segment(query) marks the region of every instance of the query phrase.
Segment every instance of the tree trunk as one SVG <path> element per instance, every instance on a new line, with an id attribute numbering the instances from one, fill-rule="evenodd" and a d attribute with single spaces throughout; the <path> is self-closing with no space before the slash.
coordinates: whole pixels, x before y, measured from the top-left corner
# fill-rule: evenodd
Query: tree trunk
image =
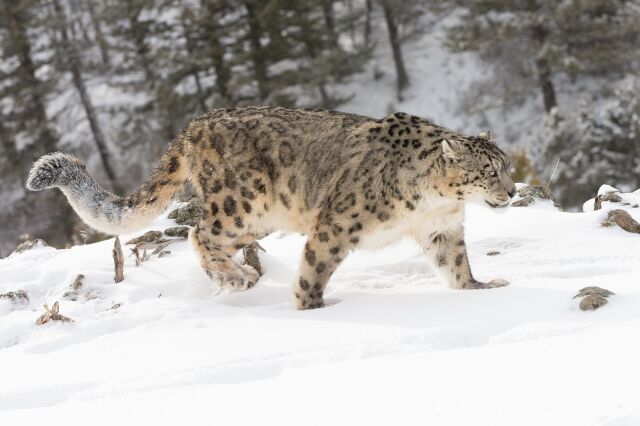
<path id="1" fill-rule="evenodd" d="M 301 39 L 306 49 L 308 57 L 309 57 L 313 63 L 318 57 L 318 51 L 309 31 L 303 31 L 301 35 Z M 316 84 L 321 100 L 321 108 L 332 109 L 331 100 L 326 88 L 324 76 L 320 76 Z M 297 20 L 303 28 L 311 28 L 311 25 L 308 21 L 307 17 L 302 11 L 297 16 Z"/>
<path id="2" fill-rule="evenodd" d="M 259 98 L 261 102 L 267 100 L 270 91 L 268 81 L 267 65 L 261 41 L 262 33 L 263 33 L 259 14 L 259 2 L 255 3 L 255 0 L 248 0 L 244 3 L 247 14 L 248 33 L 251 50 L 250 54 L 252 59 L 255 78 L 258 84 Z"/>
<path id="3" fill-rule="evenodd" d="M 197 66 L 195 63 L 191 63 L 189 67 L 189 74 L 193 77 L 196 87 L 196 96 L 198 104 L 203 113 L 207 111 L 206 100 L 199 75 Z M 194 52 L 194 43 L 189 30 L 190 23 L 184 14 L 191 16 L 191 12 L 185 9 L 181 16 L 181 20 L 183 36 L 185 40 L 185 44 L 187 53 L 190 58 L 195 58 L 196 54 Z"/>
<path id="4" fill-rule="evenodd" d="M 190 72 L 193 78 L 196 85 L 197 97 L 200 108 L 203 113 L 208 111 L 206 103 L 206 98 L 204 94 L 202 84 L 197 69 L 194 69 Z"/>
<path id="5" fill-rule="evenodd" d="M 216 75 L 216 89 L 224 104 L 233 104 L 232 98 L 228 87 L 231 79 L 231 71 L 226 62 L 224 57 L 225 49 L 219 39 L 218 34 L 214 33 L 209 33 L 209 45 L 213 64 Z"/>
<path id="6" fill-rule="evenodd" d="M 409 84 L 409 78 L 405 66 L 402 53 L 397 24 L 393 6 L 389 0 L 382 0 L 382 5 L 389 35 L 389 39 L 393 55 L 394 62 L 396 70 L 397 94 L 398 101 L 402 101 L 402 91 L 407 88 Z"/>
<path id="7" fill-rule="evenodd" d="M 8 133 L 3 124 L 3 118 L 0 114 L 0 145 L 2 148 L 2 154 L 6 159 L 7 163 L 12 165 L 16 165 L 18 160 L 18 153 L 13 138 L 9 137 Z"/>
<path id="8" fill-rule="evenodd" d="M 82 6 L 78 4 L 78 0 L 69 0 L 69 5 L 71 13 L 71 16 L 68 21 L 68 26 L 72 34 L 72 38 L 77 39 L 76 35 L 76 31 L 79 30 L 83 41 L 85 45 L 91 45 L 92 41 L 89 35 L 87 28 L 84 23 L 81 16 L 83 12 L 81 7 Z"/>
<path id="9" fill-rule="evenodd" d="M 326 28 L 329 35 L 330 43 L 331 47 L 338 48 L 338 36 L 336 30 L 335 18 L 334 13 L 333 6 L 334 0 L 323 0 L 322 2 L 323 14 Z"/>
<path id="10" fill-rule="evenodd" d="M 231 71 L 224 57 L 225 52 L 225 48 L 221 41 L 217 7 L 210 1 L 201 0 L 202 7 L 205 11 L 205 18 L 203 26 L 207 35 L 206 40 L 216 76 L 216 90 L 222 101 L 222 105 L 218 104 L 214 106 L 225 106 L 232 105 L 233 101 L 228 87 L 231 79 Z"/>
<path id="11" fill-rule="evenodd" d="M 537 70 L 539 83 L 542 91 L 545 112 L 549 113 L 553 108 L 557 106 L 557 103 L 554 86 L 551 80 L 551 73 L 548 61 L 544 58 L 537 58 L 535 62 Z"/>
<path id="12" fill-rule="evenodd" d="M 364 31 L 364 42 L 365 46 L 369 46 L 371 42 L 372 19 L 373 5 L 372 0 L 366 0 L 365 28 Z"/>
<path id="13" fill-rule="evenodd" d="M 68 66 L 72 76 L 73 83 L 79 95 L 97 147 L 104 168 L 112 188 L 117 192 L 121 192 L 121 188 L 118 184 L 112 165 L 106 142 L 93 105 L 82 75 L 80 56 L 73 42 L 69 37 L 67 29 L 67 19 L 59 0 L 53 0 L 53 5 L 56 12 L 60 27 L 60 32 L 62 39 L 62 46 L 65 56 L 68 61 Z"/>
<path id="14" fill-rule="evenodd" d="M 101 20 L 97 17 L 93 3 L 94 0 L 88 0 L 86 3 L 89 14 L 93 27 L 96 39 L 100 52 L 102 65 L 104 68 L 108 68 L 110 64 L 109 48 L 106 39 L 102 30 Z"/>
<path id="15" fill-rule="evenodd" d="M 551 77 L 551 70 L 550 65 L 547 59 L 539 54 L 539 56 L 535 59 L 535 63 L 538 80 L 543 97 L 543 102 L 546 113 L 549 113 L 553 108 L 557 106 L 557 102 L 555 90 Z M 532 38 L 537 42 L 539 50 L 542 50 L 547 37 L 547 30 L 541 25 L 534 25 L 532 28 Z M 527 6 L 528 12 L 535 13 L 538 11 L 539 7 L 537 0 L 528 0 Z"/>
<path id="16" fill-rule="evenodd" d="M 149 48 L 145 40 L 147 31 L 138 19 L 143 7 L 137 7 L 140 6 L 129 1 L 128 15 L 128 19 L 132 38 L 135 45 L 137 55 L 144 71 L 147 82 L 149 82 L 152 88 L 156 86 L 157 81 L 157 77 L 152 67 L 152 63 L 149 57 Z"/>

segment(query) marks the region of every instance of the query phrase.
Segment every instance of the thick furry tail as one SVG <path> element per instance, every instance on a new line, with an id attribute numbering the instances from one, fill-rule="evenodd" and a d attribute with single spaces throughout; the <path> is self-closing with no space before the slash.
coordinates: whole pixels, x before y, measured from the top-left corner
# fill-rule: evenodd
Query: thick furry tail
<path id="1" fill-rule="evenodd" d="M 99 231 L 115 235 L 134 231 L 147 225 L 167 208 L 176 195 L 184 188 L 187 180 L 187 169 L 182 152 L 180 141 L 171 146 L 147 181 L 132 194 L 126 197 L 120 197 L 100 187 L 83 162 L 73 156 L 59 152 L 46 155 L 37 160 L 30 171 L 27 181 L 27 188 L 34 191 L 57 187 L 64 193 L 73 208 L 86 224 Z"/>

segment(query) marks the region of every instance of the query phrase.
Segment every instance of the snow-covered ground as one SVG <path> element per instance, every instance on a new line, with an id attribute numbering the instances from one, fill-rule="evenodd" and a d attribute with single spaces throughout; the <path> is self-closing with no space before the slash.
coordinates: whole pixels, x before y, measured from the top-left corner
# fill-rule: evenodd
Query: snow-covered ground
<path id="1" fill-rule="evenodd" d="M 171 255 L 151 259 L 136 268 L 133 257 L 126 258 L 124 283 L 113 283 L 112 240 L 65 250 L 40 247 L 0 261 L 0 293 L 25 289 L 31 300 L 26 306 L 0 299 L 0 425 L 212 424 L 225 425 L 361 425 L 640 425 L 640 339 L 640 236 L 599 224 L 614 204 L 605 202 L 603 210 L 564 214 L 546 203 L 499 213 L 476 205 L 468 208 L 467 234 L 473 271 L 479 279 L 507 278 L 511 286 L 494 290 L 462 291 L 451 290 L 436 278 L 413 242 L 405 241 L 376 252 L 354 251 L 331 279 L 326 298 L 333 304 L 323 309 L 300 312 L 292 308 L 289 286 L 296 274 L 304 238 L 297 235 L 272 235 L 261 241 L 267 253 L 260 253 L 265 273 L 256 288 L 242 293 L 216 295 L 187 241 L 170 245 Z M 582 312 L 573 296 L 581 287 L 596 285 L 616 292 L 607 305 L 594 312 Z M 51 304 L 60 300 L 60 312 L 76 322 L 34 325 L 45 303 Z M 87 276 L 77 302 L 62 298 L 78 273 Z M 160 217 L 150 229 L 163 230 L 174 222 Z M 631 214 L 640 220 L 640 208 L 626 207 Z M 639 193 L 625 195 L 640 201 Z"/>

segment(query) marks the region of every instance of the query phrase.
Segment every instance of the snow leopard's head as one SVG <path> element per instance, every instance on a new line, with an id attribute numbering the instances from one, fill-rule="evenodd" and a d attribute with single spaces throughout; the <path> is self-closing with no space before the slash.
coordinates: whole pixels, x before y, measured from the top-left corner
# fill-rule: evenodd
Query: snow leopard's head
<path id="1" fill-rule="evenodd" d="M 460 200 L 481 202 L 495 208 L 508 206 L 512 198 L 516 193 L 516 188 L 510 176 L 511 163 L 508 157 L 491 139 L 489 133 L 482 133 L 476 137 L 458 137 L 454 139 L 446 139 L 441 142 L 444 156 L 452 161 L 456 172 L 457 195 Z"/>

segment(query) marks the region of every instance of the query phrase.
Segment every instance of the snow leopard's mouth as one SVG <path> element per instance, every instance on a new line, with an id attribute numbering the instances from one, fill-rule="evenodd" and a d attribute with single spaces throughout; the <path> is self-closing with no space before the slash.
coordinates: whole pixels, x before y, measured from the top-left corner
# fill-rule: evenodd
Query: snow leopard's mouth
<path id="1" fill-rule="evenodd" d="M 509 202 L 502 204 L 493 203 L 485 200 L 486 204 L 493 208 L 504 208 L 508 206 L 509 204 Z"/>

